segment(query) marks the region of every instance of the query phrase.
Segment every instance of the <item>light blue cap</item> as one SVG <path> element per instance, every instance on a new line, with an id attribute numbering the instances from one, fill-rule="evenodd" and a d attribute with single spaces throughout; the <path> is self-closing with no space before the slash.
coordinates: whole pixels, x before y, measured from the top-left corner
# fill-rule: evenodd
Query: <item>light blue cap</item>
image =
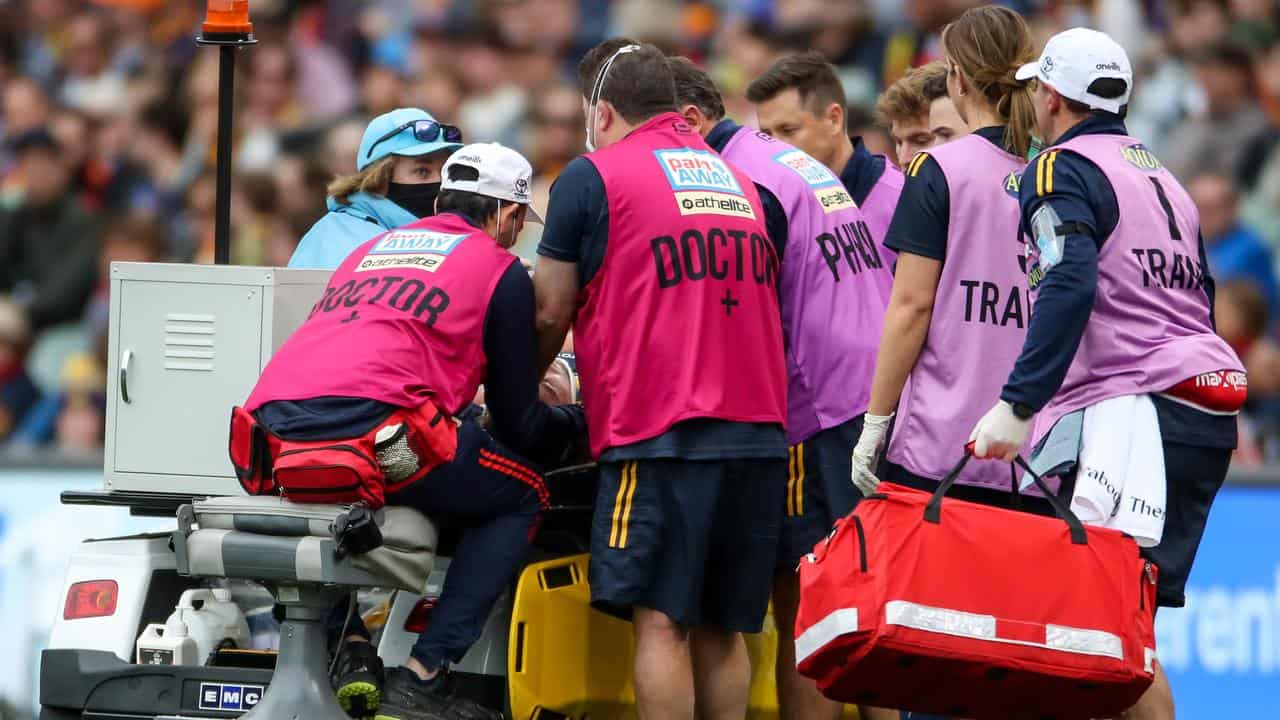
<path id="1" fill-rule="evenodd" d="M 427 155 L 442 150 L 457 150 L 462 144 L 445 142 L 442 134 L 434 142 L 422 143 L 415 138 L 411 127 L 406 127 L 399 133 L 380 142 L 376 142 L 397 128 L 419 120 L 435 121 L 433 117 L 423 110 L 415 108 L 400 108 L 374 118 L 366 128 L 361 142 L 357 159 L 357 170 L 363 170 L 370 164 L 388 155 L 415 156 Z"/>

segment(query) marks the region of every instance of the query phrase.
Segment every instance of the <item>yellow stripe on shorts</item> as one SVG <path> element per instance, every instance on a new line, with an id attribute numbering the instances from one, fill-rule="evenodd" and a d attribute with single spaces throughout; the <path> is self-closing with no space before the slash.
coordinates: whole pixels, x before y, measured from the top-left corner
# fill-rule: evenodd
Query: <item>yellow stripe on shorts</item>
<path id="1" fill-rule="evenodd" d="M 794 487 L 796 478 L 795 465 L 796 450 L 795 446 L 788 446 L 788 453 L 787 480 L 786 503 L 786 516 L 795 516 L 794 501 Z"/>
<path id="2" fill-rule="evenodd" d="M 805 463 L 804 465 L 804 446 L 803 442 L 796 445 L 796 457 L 797 479 L 794 492 L 795 498 L 795 516 L 803 515 L 804 511 L 803 501 L 804 497 Z"/>
<path id="3" fill-rule="evenodd" d="M 619 540 L 622 516 L 624 511 L 624 506 L 627 501 L 627 491 L 629 483 L 629 469 L 633 462 L 623 462 L 619 487 L 615 499 L 615 505 L 612 517 L 609 547 L 619 547 Z"/>
<path id="4" fill-rule="evenodd" d="M 628 537 L 629 519 L 632 507 L 632 503 L 637 483 L 637 475 L 638 467 L 637 462 L 633 461 L 630 464 L 630 481 L 625 500 L 625 507 L 622 515 L 620 539 L 617 547 L 622 548 L 626 547 Z"/>

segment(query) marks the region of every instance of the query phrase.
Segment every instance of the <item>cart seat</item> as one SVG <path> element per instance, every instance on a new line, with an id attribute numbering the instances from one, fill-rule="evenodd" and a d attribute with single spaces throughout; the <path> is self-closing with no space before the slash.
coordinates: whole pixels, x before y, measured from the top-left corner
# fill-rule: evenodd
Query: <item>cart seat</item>
<path id="1" fill-rule="evenodd" d="M 331 526 L 348 507 L 341 505 L 293 503 L 275 496 L 215 497 L 194 503 L 180 512 L 179 565 L 179 571 L 185 575 L 338 585 L 392 587 L 422 593 L 432 568 L 437 538 L 436 525 L 417 511 L 408 507 L 386 506 L 373 514 L 383 537 L 383 545 L 367 553 L 336 558 Z"/>
<path id="2" fill-rule="evenodd" d="M 295 504 L 275 496 L 216 497 L 180 507 L 174 542 L 178 571 L 187 576 L 250 579 L 264 582 L 284 611 L 279 651 L 272 681 L 257 705 L 239 720 L 276 720 L 284 718 L 315 720 L 350 720 L 335 698 L 328 676 L 330 649 L 325 624 L 338 600 L 360 587 L 398 588 L 423 593 L 433 564 L 437 538 L 436 526 L 419 512 L 405 507 L 384 507 L 373 514 L 384 544 L 366 553 L 336 557 L 331 525 L 348 509 L 345 505 Z"/>

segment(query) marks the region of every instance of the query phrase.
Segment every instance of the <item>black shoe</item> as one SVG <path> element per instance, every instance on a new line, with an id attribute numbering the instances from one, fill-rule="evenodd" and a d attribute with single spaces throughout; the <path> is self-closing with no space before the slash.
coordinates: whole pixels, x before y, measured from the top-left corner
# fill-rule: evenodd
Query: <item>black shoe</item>
<path id="1" fill-rule="evenodd" d="M 347 641 L 343 645 L 338 657 L 331 680 L 340 706 L 353 718 L 366 718 L 372 716 L 379 706 L 385 679 L 384 666 L 373 645 L 369 642 Z"/>
<path id="2" fill-rule="evenodd" d="M 414 672 L 402 667 L 388 669 L 382 702 L 374 720 L 503 720 L 502 713 L 455 694 L 450 677 L 444 671 L 425 683 Z"/>

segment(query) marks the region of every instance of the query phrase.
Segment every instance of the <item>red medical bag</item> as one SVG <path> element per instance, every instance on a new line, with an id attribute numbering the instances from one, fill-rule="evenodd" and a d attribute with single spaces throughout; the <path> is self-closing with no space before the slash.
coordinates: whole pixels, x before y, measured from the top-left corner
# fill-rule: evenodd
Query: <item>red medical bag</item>
<path id="1" fill-rule="evenodd" d="M 888 483 L 863 501 L 799 565 L 801 601 L 795 631 L 799 672 L 816 680 L 823 694 L 839 701 L 958 717 L 1062 720 L 1113 717 L 1133 705 L 1153 681 L 1156 568 L 1141 558 L 1135 540 L 1116 530 L 1083 526 L 1065 504 L 1036 479 L 1059 515 L 1058 519 L 944 498 L 968 458 L 967 454 L 932 494 Z"/>
<path id="2" fill-rule="evenodd" d="M 250 413 L 237 405 L 232 411 L 229 436 L 229 454 L 238 479 L 247 494 L 277 494 L 296 502 L 343 504 L 361 502 L 375 510 L 383 505 L 387 493 L 394 492 L 418 480 L 440 464 L 452 461 L 456 454 L 457 436 L 455 423 L 429 400 L 414 408 L 402 408 L 390 413 L 386 419 L 360 437 L 320 441 L 294 441 L 273 434 Z M 403 477 L 387 478 L 377 458 L 379 450 L 397 443 L 402 445 L 400 457 L 410 454 L 412 470 Z M 380 443 L 377 439 L 378 432 L 387 426 L 399 426 L 395 435 Z"/>

